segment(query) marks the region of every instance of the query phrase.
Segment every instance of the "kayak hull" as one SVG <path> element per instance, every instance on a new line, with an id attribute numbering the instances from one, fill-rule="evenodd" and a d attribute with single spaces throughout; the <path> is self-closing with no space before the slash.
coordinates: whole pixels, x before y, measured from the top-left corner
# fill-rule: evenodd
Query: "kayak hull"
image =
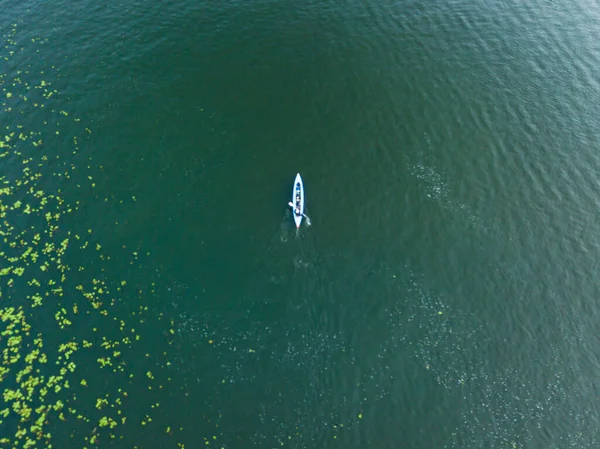
<path id="1" fill-rule="evenodd" d="M 299 228 L 302 221 L 304 210 L 304 192 L 303 181 L 299 173 L 296 176 L 294 183 L 292 197 L 292 203 L 294 204 L 294 208 L 292 212 L 297 229 Z M 299 209 L 300 213 L 296 213 L 296 209 Z"/>

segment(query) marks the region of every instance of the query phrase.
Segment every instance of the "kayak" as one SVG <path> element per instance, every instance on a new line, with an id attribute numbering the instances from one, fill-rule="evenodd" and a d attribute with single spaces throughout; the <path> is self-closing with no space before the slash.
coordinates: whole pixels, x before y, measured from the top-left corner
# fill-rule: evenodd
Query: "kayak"
<path id="1" fill-rule="evenodd" d="M 304 191 L 303 182 L 301 177 L 299 173 L 298 173 L 295 178 L 293 190 L 292 203 L 294 204 L 294 208 L 292 212 L 297 228 L 299 228 L 302 221 L 304 209 Z"/>

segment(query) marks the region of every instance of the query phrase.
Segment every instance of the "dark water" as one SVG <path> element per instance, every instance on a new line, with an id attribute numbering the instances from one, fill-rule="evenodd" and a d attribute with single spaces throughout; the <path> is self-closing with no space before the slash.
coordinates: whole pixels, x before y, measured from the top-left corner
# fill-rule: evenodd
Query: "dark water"
<path id="1" fill-rule="evenodd" d="M 600 440 L 597 262 L 600 258 L 598 123 L 600 108 L 600 7 L 592 1 L 278 2 L 128 1 L 116 2 L 0 1 L 0 142 L 0 189 L 2 244 L 0 270 L 4 401 L 9 409 L 0 428 L 7 447 L 26 447 L 28 437 L 39 447 L 51 447 L 398 448 L 597 448 Z M 311 224 L 296 232 L 287 204 L 296 171 L 303 175 Z M 47 354 L 47 362 L 24 357 L 36 349 Z M 29 429 L 42 414 L 43 432 Z M 39 249 L 39 258 L 23 255 L 28 247 Z M 67 360 L 63 344 L 77 345 Z M 36 293 L 44 302 L 34 308 Z"/>

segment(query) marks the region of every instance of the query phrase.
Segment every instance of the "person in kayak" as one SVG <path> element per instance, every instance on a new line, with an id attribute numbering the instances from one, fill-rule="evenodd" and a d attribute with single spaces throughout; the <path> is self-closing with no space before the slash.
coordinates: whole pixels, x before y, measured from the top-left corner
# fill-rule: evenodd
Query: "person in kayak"
<path id="1" fill-rule="evenodd" d="M 297 183 L 296 186 L 296 206 L 294 210 L 295 214 L 299 216 L 301 215 L 300 207 L 300 190 L 301 188 L 300 183 Z"/>

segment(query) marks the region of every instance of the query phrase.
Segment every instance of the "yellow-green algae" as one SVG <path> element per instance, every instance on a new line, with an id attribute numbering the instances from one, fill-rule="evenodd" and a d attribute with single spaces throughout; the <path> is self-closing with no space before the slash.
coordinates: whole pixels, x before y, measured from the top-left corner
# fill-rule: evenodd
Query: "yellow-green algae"
<path id="1" fill-rule="evenodd" d="M 0 117 L 11 117 L 10 123 L 22 123 L 11 127 L 6 119 L 0 122 L 0 159 L 11 159 L 11 167 L 20 166 L 20 171 L 0 174 L 0 332 L 2 401 L 0 407 L 0 447 L 21 448 L 55 448 L 49 423 L 60 421 L 86 423 L 88 431 L 74 447 L 91 447 L 109 439 L 123 438 L 118 429 L 128 423 L 121 406 L 131 398 L 124 390 L 108 392 L 100 386 L 92 391 L 103 392 L 92 404 L 88 403 L 93 394 L 86 394 L 89 382 L 78 374 L 78 361 L 89 361 L 94 350 L 95 366 L 87 363 L 86 370 L 104 370 L 112 376 L 120 376 L 132 381 L 134 374 L 128 372 L 122 353 L 140 339 L 140 335 L 121 318 L 111 317 L 109 312 L 126 281 L 112 283 L 100 277 L 74 286 L 69 282 L 73 272 L 85 271 L 85 266 L 71 267 L 64 262 L 67 251 L 85 251 L 91 230 L 85 235 L 78 235 L 61 226 L 64 217 L 78 210 L 78 204 L 68 204 L 60 192 L 46 192 L 40 186 L 42 178 L 50 175 L 69 180 L 76 169 L 75 165 L 62 162 L 56 148 L 45 146 L 51 136 L 60 134 L 64 124 L 81 122 L 64 109 L 54 110 L 52 103 L 61 94 L 51 85 L 59 70 L 54 67 L 40 73 L 33 73 L 30 67 L 22 67 L 0 75 Z M 34 39 L 26 43 L 19 42 L 17 37 L 18 26 L 13 24 L 8 29 L 0 27 L 3 43 L 0 52 L 0 60 L 9 61 L 21 52 L 33 51 L 31 46 L 47 44 L 43 39 Z M 89 320 L 96 317 L 88 339 L 74 338 L 70 328 L 80 320 Z M 34 109 L 45 109 L 44 127 L 35 130 L 26 115 Z M 72 136 L 70 152 L 77 153 L 81 141 L 90 130 L 86 127 L 81 136 Z M 152 423 L 151 412 L 160 406 L 158 401 L 149 407 L 139 425 L 146 426 Z M 33 324 L 47 317 L 54 321 L 53 327 L 35 328 Z M 147 381 L 150 390 L 155 376 L 150 371 L 135 382 Z M 97 257 L 104 260 L 100 244 L 93 242 Z M 105 329 L 113 329 L 118 328 L 110 336 L 102 335 Z M 92 177 L 88 175 L 89 188 L 95 188 Z M 139 317 L 148 309 L 140 306 Z"/>

